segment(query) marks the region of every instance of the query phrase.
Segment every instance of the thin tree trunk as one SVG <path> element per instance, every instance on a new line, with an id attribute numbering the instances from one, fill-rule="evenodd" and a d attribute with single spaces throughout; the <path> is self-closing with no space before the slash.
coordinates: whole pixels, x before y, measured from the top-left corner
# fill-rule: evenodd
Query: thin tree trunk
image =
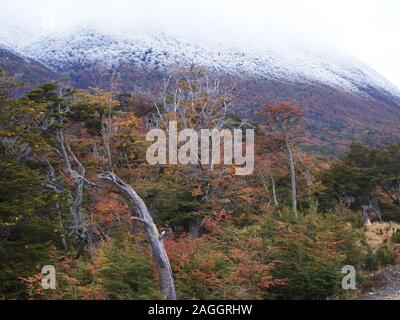
<path id="1" fill-rule="evenodd" d="M 85 177 L 85 169 L 82 163 L 78 159 L 72 150 L 63 130 L 61 129 L 56 131 L 56 139 L 58 140 L 66 169 L 71 179 L 74 180 L 75 196 L 69 196 L 68 204 L 72 217 L 72 224 L 71 228 L 73 233 L 77 234 L 82 240 L 86 242 L 90 250 L 94 249 L 96 245 L 95 237 L 90 228 L 86 223 L 84 215 L 82 211 L 83 199 L 84 184 L 88 182 Z M 78 168 L 79 172 L 72 169 L 70 158 L 71 156 Z"/>
<path id="2" fill-rule="evenodd" d="M 272 189 L 273 200 L 275 208 L 278 208 L 279 204 L 277 197 L 276 190 L 276 186 L 274 178 L 272 172 L 270 172 L 270 177 L 271 181 Z"/>
<path id="3" fill-rule="evenodd" d="M 190 221 L 189 226 L 189 235 L 192 240 L 197 239 L 199 236 L 200 231 L 202 226 L 201 221 L 199 218 L 195 218 L 194 220 Z"/>
<path id="4" fill-rule="evenodd" d="M 143 250 L 142 244 L 139 235 L 140 229 L 139 224 L 138 226 L 139 221 L 132 219 L 131 224 L 132 232 L 134 236 L 136 247 L 139 252 L 142 252 Z M 138 216 L 138 213 L 136 213 L 135 216 Z M 137 212 L 136 209 L 135 212 Z"/>
<path id="5" fill-rule="evenodd" d="M 112 128 L 113 124 L 112 117 L 112 95 L 114 87 L 114 80 L 115 76 L 114 73 L 111 82 L 111 96 L 109 101 L 108 118 L 106 127 L 103 126 L 103 141 L 109 168 L 108 172 L 99 173 L 99 178 L 113 182 L 116 187 L 136 206 L 137 212 L 133 212 L 131 219 L 140 221 L 144 223 L 145 234 L 150 245 L 154 256 L 159 274 L 161 293 L 169 300 L 176 300 L 176 293 L 172 270 L 169 260 L 160 235 L 151 215 L 148 210 L 146 205 L 144 202 L 131 185 L 126 183 L 117 176 L 113 171 L 113 167 L 111 147 L 110 143 L 112 134 Z M 138 217 L 133 216 L 137 213 Z"/>
<path id="6" fill-rule="evenodd" d="M 60 210 L 59 202 L 57 200 L 56 205 L 56 206 L 58 213 L 60 228 L 61 238 L 63 246 L 65 250 L 68 250 L 68 248 L 66 240 L 64 228 L 63 224 L 62 217 Z"/>
<path id="7" fill-rule="evenodd" d="M 370 195 L 370 207 L 374 210 L 379 221 L 382 222 L 383 220 L 381 211 L 378 203 L 378 199 L 376 195 L 372 195 L 371 197 Z"/>
<path id="8" fill-rule="evenodd" d="M 144 202 L 136 192 L 131 185 L 128 184 L 123 181 L 113 172 L 99 174 L 99 178 L 111 181 L 117 186 L 119 190 L 125 193 L 130 200 L 134 203 L 137 208 L 138 215 L 140 216 L 135 219 L 143 222 L 147 238 L 150 244 L 156 263 L 159 274 L 161 291 L 167 300 L 176 300 L 176 294 L 173 276 L 172 269 L 159 232 Z"/>
<path id="9" fill-rule="evenodd" d="M 275 184 L 274 179 L 272 175 L 272 173 L 270 170 L 270 174 L 272 189 L 272 198 L 273 198 L 269 203 L 273 202 L 274 203 L 274 207 L 277 208 L 278 204 L 276 196 Z M 267 196 L 269 196 L 269 189 L 264 177 L 264 175 L 260 173 L 257 173 L 257 176 L 262 184 L 263 187 L 266 192 Z"/>
<path id="10" fill-rule="evenodd" d="M 368 212 L 370 208 L 369 206 L 362 206 L 363 222 L 364 226 L 368 226 L 372 224 L 370 220 Z"/>
<path id="11" fill-rule="evenodd" d="M 298 215 L 297 208 L 297 194 L 296 185 L 295 166 L 293 157 L 293 153 L 288 141 L 287 136 L 285 142 L 288 153 L 288 157 L 290 169 L 291 183 L 291 194 L 292 210 L 294 214 L 294 215 L 296 219 Z"/>

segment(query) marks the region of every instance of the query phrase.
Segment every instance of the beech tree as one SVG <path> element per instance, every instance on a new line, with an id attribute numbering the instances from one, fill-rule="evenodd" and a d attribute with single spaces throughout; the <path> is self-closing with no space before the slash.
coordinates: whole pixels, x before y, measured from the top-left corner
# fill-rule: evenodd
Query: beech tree
<path id="1" fill-rule="evenodd" d="M 391 199 L 394 205 L 398 208 L 400 208 L 400 144 L 392 144 L 385 146 L 384 150 L 383 150 L 377 154 L 377 165 L 379 173 L 379 183 L 381 187 L 383 192 Z"/>
<path id="2" fill-rule="evenodd" d="M 379 186 L 380 184 L 379 173 L 381 169 L 377 165 L 377 152 L 358 142 L 355 142 L 350 145 L 349 149 L 338 161 L 334 162 L 330 168 L 321 173 L 321 181 L 327 188 L 326 192 L 331 195 L 334 195 L 341 205 L 347 209 L 362 210 L 362 218 L 365 225 L 369 225 L 371 223 L 369 215 L 370 212 L 375 212 L 377 219 L 382 222 L 382 215 L 379 203 Z"/>
<path id="3" fill-rule="evenodd" d="M 278 198 L 277 185 L 276 181 L 281 172 L 285 171 L 287 169 L 282 167 L 282 163 L 281 159 L 285 149 L 285 147 L 281 140 L 276 138 L 275 136 L 267 135 L 263 132 L 257 136 L 256 145 L 256 151 L 258 159 L 257 164 L 257 176 L 266 192 L 269 193 L 269 189 L 268 187 L 270 184 L 271 192 L 271 201 L 276 209 L 279 209 L 279 202 Z"/>
<path id="4" fill-rule="evenodd" d="M 304 115 L 300 108 L 294 104 L 289 102 L 284 102 L 276 104 L 263 106 L 259 112 L 259 116 L 266 125 L 266 129 L 267 133 L 272 135 L 281 140 L 286 148 L 290 171 L 291 189 L 291 196 L 292 210 L 295 217 L 298 217 L 297 199 L 296 178 L 295 161 L 293 151 L 297 143 L 299 142 L 304 130 L 302 121 Z"/>
<path id="5" fill-rule="evenodd" d="M 0 70 L 0 209 L 0 298 L 5 299 L 26 299 L 26 290 L 21 278 L 30 275 L 37 265 L 44 265 L 48 260 L 49 248 L 51 244 L 55 246 L 59 244 L 59 234 L 58 225 L 55 219 L 54 197 L 42 191 L 43 177 L 40 171 L 40 163 L 35 157 L 45 151 L 46 141 L 41 135 L 42 117 L 45 111 L 45 107 L 24 97 L 17 99 L 9 97 L 10 91 L 18 86 L 13 79 Z"/>
<path id="6" fill-rule="evenodd" d="M 86 220 L 84 206 L 83 208 L 84 186 L 92 184 L 85 178 L 86 169 L 71 148 L 68 136 L 68 122 L 71 115 L 71 103 L 70 99 L 71 93 L 69 89 L 64 87 L 62 82 L 44 84 L 27 93 L 25 97 L 27 100 L 39 104 L 43 109 L 40 120 L 37 125 L 43 136 L 47 138 L 46 142 L 48 150 L 42 153 L 41 157 L 47 169 L 44 187 L 52 192 L 59 195 L 65 193 L 66 189 L 70 186 L 74 189 L 72 193 L 67 192 L 67 202 L 71 217 L 71 223 L 68 228 L 71 235 L 75 235 L 80 239 L 92 250 L 95 248 L 95 236 Z M 57 160 L 61 159 L 62 175 L 58 175 L 51 162 Z M 65 237 L 63 239 L 64 247 L 67 247 Z"/>
<path id="7" fill-rule="evenodd" d="M 8 95 L 14 84 L 0 75 L 0 299 L 175 299 L 177 294 L 182 299 L 228 299 L 319 298 L 340 297 L 343 291 L 338 284 L 343 276 L 340 272 L 342 266 L 349 263 L 360 269 L 367 264 L 359 231 L 352 228 L 353 219 L 338 210 L 334 201 L 316 201 L 316 196 L 336 196 L 348 208 L 345 212 L 364 210 L 365 223 L 370 222 L 372 196 L 387 207 L 398 200 L 398 146 L 376 149 L 353 146 L 338 162 L 302 154 L 296 146 L 298 142 L 293 129 L 289 134 L 272 126 L 282 121 L 280 112 L 290 108 L 279 108 L 267 114 L 271 125 L 261 137 L 266 138 L 265 145 L 258 144 L 257 175 L 237 177 L 233 166 L 206 165 L 196 162 L 192 166 L 150 165 L 145 160 L 147 144 L 145 137 L 150 124 L 164 129 L 164 120 L 178 119 L 180 128 L 248 128 L 252 125 L 228 113 L 234 89 L 207 75 L 186 74 L 170 80 L 170 86 L 154 109 L 156 97 L 136 98 L 121 95 L 112 84 L 111 91 L 90 88 L 84 91 L 69 90 L 59 83 L 42 85 L 18 99 Z M 289 179 L 288 162 L 281 159 L 289 156 L 288 146 L 292 152 L 292 162 L 296 159 L 295 174 L 299 209 L 308 208 L 307 213 L 294 220 L 292 213 L 285 209 Z M 57 271 L 57 289 L 43 290 L 41 267 L 48 264 L 54 265 Z M 318 180 L 320 167 L 333 169 Z"/>
<path id="8" fill-rule="evenodd" d="M 153 254 L 159 274 L 161 291 L 165 298 L 171 300 L 176 300 L 176 294 L 174 280 L 170 263 L 164 246 L 162 237 L 144 201 L 138 194 L 132 185 L 126 182 L 115 172 L 117 165 L 113 160 L 113 146 L 112 144 L 113 138 L 117 131 L 114 125 L 114 107 L 119 104 L 114 98 L 114 92 L 112 91 L 107 93 L 102 91 L 100 95 L 92 95 L 85 93 L 81 93 L 77 98 L 79 103 L 97 105 L 101 106 L 108 111 L 101 118 L 101 128 L 102 148 L 103 154 L 101 159 L 99 154 L 100 150 L 95 145 L 94 153 L 98 160 L 101 172 L 97 175 L 100 179 L 112 182 L 125 197 L 129 201 L 135 206 L 130 219 L 142 222 L 144 226 L 145 233 Z M 131 121 L 136 121 L 135 117 L 130 117 Z M 127 126 L 126 122 L 123 126 Z"/>

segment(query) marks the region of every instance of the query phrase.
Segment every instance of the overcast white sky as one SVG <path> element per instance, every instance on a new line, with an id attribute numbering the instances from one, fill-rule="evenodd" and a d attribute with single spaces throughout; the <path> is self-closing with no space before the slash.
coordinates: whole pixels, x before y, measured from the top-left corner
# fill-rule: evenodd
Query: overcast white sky
<path id="1" fill-rule="evenodd" d="M 283 29 L 296 34 L 300 37 L 319 38 L 338 46 L 372 67 L 400 88 L 400 0 L 395 0 L 0 0 L 0 28 L 3 24 L 16 25 L 36 33 L 70 30 L 85 25 L 91 25 L 111 31 L 138 29 L 164 30 L 170 32 L 209 35 L 219 38 L 242 38 L 259 39 L 271 34 L 278 38 Z"/>

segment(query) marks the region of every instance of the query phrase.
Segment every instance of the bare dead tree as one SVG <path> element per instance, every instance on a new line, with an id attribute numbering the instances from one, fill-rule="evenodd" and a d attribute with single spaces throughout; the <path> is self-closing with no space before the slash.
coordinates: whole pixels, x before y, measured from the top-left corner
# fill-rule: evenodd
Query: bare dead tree
<path id="1" fill-rule="evenodd" d="M 173 120 L 177 121 L 185 128 L 193 129 L 198 132 L 202 129 L 222 129 L 227 123 L 227 116 L 233 103 L 234 97 L 233 92 L 236 88 L 235 84 L 223 83 L 219 78 L 210 76 L 206 73 L 187 73 L 169 76 L 165 84 L 161 99 L 161 104 L 155 105 L 157 111 L 154 122 L 159 125 L 163 125 L 168 130 L 168 120 Z M 169 114 L 173 114 L 173 119 L 168 118 Z"/>
<path id="2" fill-rule="evenodd" d="M 273 169 L 274 164 L 278 161 L 277 160 L 273 160 L 268 153 L 265 155 L 266 159 L 265 172 L 262 171 L 264 171 L 262 167 L 257 170 L 257 175 L 263 186 L 267 194 L 269 194 L 269 191 L 265 176 L 266 175 L 267 175 L 270 181 L 272 194 L 272 201 L 275 208 L 276 209 L 280 208 L 279 207 L 279 203 L 277 195 L 276 184 Z"/>
<path id="3" fill-rule="evenodd" d="M 54 167 L 51 165 L 50 161 L 46 158 L 45 160 L 48 166 L 48 171 L 45 183 L 44 182 L 44 187 L 50 190 L 55 193 L 59 194 L 63 193 L 64 189 L 63 183 L 58 180 L 57 178 Z M 60 226 L 61 234 L 61 239 L 64 249 L 67 250 L 68 248 L 66 237 L 65 230 L 62 218 L 59 201 L 56 201 L 56 209 L 58 213 L 58 217 Z"/>
<path id="4" fill-rule="evenodd" d="M 143 222 L 147 240 L 149 241 L 156 263 L 159 274 L 161 291 L 167 300 L 176 300 L 176 294 L 174 280 L 171 266 L 159 232 L 145 203 L 142 199 L 136 192 L 132 186 L 122 180 L 113 172 L 105 172 L 99 174 L 99 179 L 109 180 L 135 204 L 139 217 L 133 216 L 132 219 Z"/>
<path id="5" fill-rule="evenodd" d="M 59 94 L 60 101 L 55 107 L 56 116 L 51 112 L 42 122 L 44 123 L 43 128 L 50 128 L 56 122 L 57 126 L 53 130 L 57 145 L 51 148 L 63 159 L 64 169 L 73 185 L 74 194 L 67 194 L 67 204 L 71 214 L 72 222 L 69 227 L 71 235 L 75 235 L 84 241 L 90 250 L 94 249 L 96 245 L 95 235 L 87 223 L 83 208 L 84 188 L 85 184 L 91 187 L 97 186 L 85 177 L 86 171 L 84 166 L 72 150 L 64 127 L 66 118 L 71 112 L 69 104 L 65 104 L 61 102 L 63 97 L 63 87 L 60 85 Z M 46 158 L 49 170 L 46 186 L 57 193 L 64 192 L 64 185 L 59 183 L 56 177 L 55 171 L 48 159 Z M 62 225 L 62 220 L 59 221 Z"/>
<path id="6" fill-rule="evenodd" d="M 369 211 L 373 208 L 370 206 L 362 206 L 362 212 L 363 222 L 364 226 L 368 226 L 371 225 L 371 221 L 369 215 Z"/>
<path id="7" fill-rule="evenodd" d="M 84 240 L 90 248 L 95 248 L 95 238 L 92 231 L 86 222 L 82 207 L 83 205 L 83 199 L 84 185 L 87 184 L 91 186 L 96 186 L 85 178 L 86 171 L 83 165 L 73 152 L 63 129 L 56 129 L 56 138 L 60 148 L 59 152 L 63 158 L 66 171 L 71 179 L 74 183 L 74 190 L 75 196 L 68 196 L 68 204 L 72 217 L 71 234 L 75 234 L 80 238 Z M 77 170 L 74 170 L 71 160 L 72 160 Z"/>
<path id="8" fill-rule="evenodd" d="M 355 201 L 354 195 L 347 193 L 344 192 L 340 194 L 336 193 L 337 197 L 338 195 L 340 207 L 345 209 L 349 209 L 351 206 Z"/>
<path id="9" fill-rule="evenodd" d="M 105 155 L 107 159 L 107 169 L 101 168 L 102 172 L 98 175 L 100 179 L 112 182 L 118 189 L 122 193 L 133 203 L 136 209 L 132 211 L 132 215 L 131 219 L 142 222 L 144 226 L 146 237 L 150 245 L 155 260 L 159 275 L 161 292 L 167 300 L 176 300 L 176 294 L 174 280 L 172 270 L 168 256 L 164 247 L 162 238 L 145 203 L 132 186 L 121 179 L 114 171 L 112 157 L 111 140 L 113 131 L 112 108 L 114 86 L 116 74 L 114 74 L 111 81 L 111 91 L 109 103 L 107 123 L 103 128 L 102 132 Z"/>
<path id="10" fill-rule="evenodd" d="M 285 144 L 287 148 L 290 172 L 291 182 L 291 191 L 292 211 L 293 211 L 296 218 L 297 218 L 298 213 L 297 204 L 297 193 L 296 180 L 295 165 L 292 148 L 286 135 L 285 137 Z"/>
<path id="11" fill-rule="evenodd" d="M 378 219 L 381 223 L 383 220 L 382 216 L 382 212 L 381 210 L 378 202 L 378 198 L 377 194 L 373 192 L 369 196 L 369 207 L 375 212 L 377 220 Z"/>
<path id="12" fill-rule="evenodd" d="M 164 85 L 164 88 L 160 99 L 160 103 L 154 105 L 156 110 L 151 122 L 154 127 L 165 129 L 169 135 L 169 121 L 176 121 L 178 125 L 184 129 L 192 129 L 200 136 L 201 129 L 220 130 L 227 127 L 232 127 L 241 128 L 245 123 L 238 121 L 236 122 L 228 117 L 234 99 L 235 83 L 229 83 L 223 82 L 220 78 L 212 76 L 203 70 L 196 70 L 198 71 L 179 72 L 168 77 Z M 210 199 L 218 192 L 215 182 L 215 175 L 221 175 L 225 173 L 225 169 L 221 168 L 220 173 L 216 171 L 212 156 L 209 156 L 210 161 L 209 166 L 205 166 L 198 156 L 196 165 L 189 168 L 193 175 L 200 178 L 200 189 L 203 202 Z M 196 217 L 189 222 L 189 233 L 192 238 L 197 238 L 200 232 L 204 219 Z"/>

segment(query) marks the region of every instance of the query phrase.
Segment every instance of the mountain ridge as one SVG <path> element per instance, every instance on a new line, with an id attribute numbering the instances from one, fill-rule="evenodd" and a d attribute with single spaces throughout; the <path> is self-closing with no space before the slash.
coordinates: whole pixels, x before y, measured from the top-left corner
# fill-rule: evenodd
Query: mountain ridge
<path id="1" fill-rule="evenodd" d="M 134 34 L 129 37 L 101 33 L 91 28 L 84 28 L 76 32 L 60 33 L 41 37 L 25 45 L 19 41 L 13 48 L 17 53 L 38 61 L 61 73 L 70 66 L 78 65 L 85 67 L 101 62 L 108 67 L 113 67 L 123 64 L 133 64 L 139 69 L 149 69 L 159 71 L 167 71 L 170 66 L 178 65 L 187 67 L 193 65 L 202 66 L 219 73 L 251 78 L 266 78 L 305 83 L 312 82 L 323 83 L 346 91 L 360 94 L 360 88 L 374 87 L 380 89 L 400 98 L 400 90 L 369 67 L 355 59 L 340 52 L 327 53 L 322 50 L 297 47 L 273 45 L 263 50 L 252 48 L 245 49 L 228 44 L 211 42 L 206 44 L 198 40 L 190 41 L 161 33 L 145 34 Z"/>
<path id="2" fill-rule="evenodd" d="M 178 69 L 196 66 L 203 67 L 219 77 L 233 79 L 241 88 L 234 111 L 244 117 L 251 118 L 260 105 L 281 101 L 292 101 L 300 105 L 306 113 L 307 127 L 309 132 L 306 144 L 311 148 L 323 146 L 330 153 L 335 153 L 355 139 L 376 145 L 400 139 L 400 91 L 393 85 L 372 69 L 352 57 L 339 52 L 331 52 L 324 49 L 302 48 L 295 45 L 289 47 L 274 45 L 264 50 L 249 47 L 245 50 L 237 46 L 214 42 L 204 43 L 199 40 L 188 41 L 161 33 L 137 34 L 126 36 L 101 33 L 94 29 L 85 28 L 75 32 L 54 34 L 22 41 L 23 36 L 16 37 L 18 41 L 13 44 L 9 40 L 7 46 L 18 56 L 56 74 L 70 77 L 73 85 L 82 88 L 97 86 L 107 88 L 112 69 L 123 67 L 122 88 L 125 92 L 144 92 L 152 95 L 160 89 L 167 76 Z"/>

